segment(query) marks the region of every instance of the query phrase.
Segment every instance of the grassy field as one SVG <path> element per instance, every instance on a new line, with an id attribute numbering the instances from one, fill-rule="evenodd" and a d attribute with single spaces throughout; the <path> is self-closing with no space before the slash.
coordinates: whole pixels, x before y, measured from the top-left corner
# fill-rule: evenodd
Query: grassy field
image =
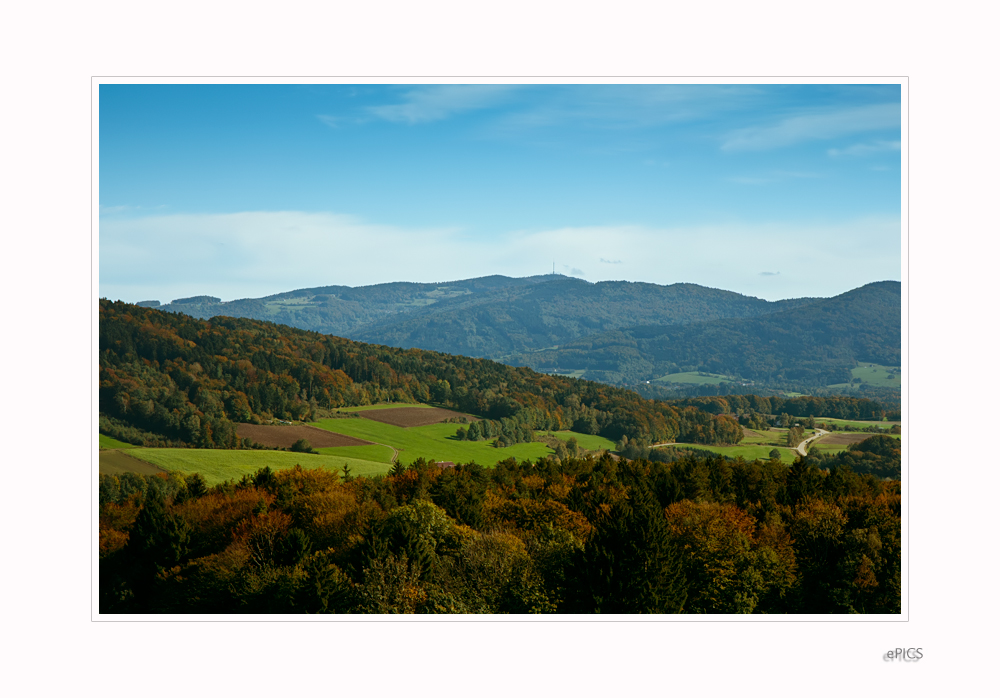
<path id="1" fill-rule="evenodd" d="M 797 456 L 795 450 L 786 446 L 787 429 L 779 428 L 772 428 L 767 431 L 757 431 L 759 435 L 745 434 L 743 440 L 736 446 L 721 446 L 694 444 L 678 444 L 679 447 L 688 446 L 693 448 L 702 449 L 735 458 L 741 456 L 748 461 L 756 459 L 769 460 L 771 450 L 777 448 L 781 455 L 780 459 L 782 463 L 792 464 Z M 816 432 L 812 429 L 803 428 L 804 438 L 808 438 Z"/>
<path id="2" fill-rule="evenodd" d="M 785 447 L 787 440 L 787 435 L 788 429 L 780 428 L 772 428 L 767 431 L 763 431 L 757 430 L 758 435 L 745 434 L 743 439 L 739 445 L 752 445 L 756 446 L 768 445 L 781 447 Z M 803 428 L 804 438 L 808 438 L 815 433 L 815 429 Z"/>
<path id="3" fill-rule="evenodd" d="M 378 445 L 358 446 L 334 447 L 317 448 L 315 449 L 319 454 L 339 457 L 344 457 L 384 463 L 392 463 L 393 449 L 388 446 L 377 444 Z"/>
<path id="4" fill-rule="evenodd" d="M 566 430 L 562 431 L 550 432 L 555 436 L 565 441 L 575 437 L 580 447 L 584 449 L 593 451 L 604 450 L 615 451 L 615 444 L 610 439 L 596 435 L 582 434 Z"/>
<path id="5" fill-rule="evenodd" d="M 822 417 L 816 417 L 814 422 L 819 423 L 824 422 L 830 424 L 837 424 L 839 428 L 848 427 L 860 430 L 874 426 L 887 429 L 900 422 L 878 421 L 869 421 L 847 420 Z"/>
<path id="6" fill-rule="evenodd" d="M 884 387 L 895 387 L 897 388 L 901 386 L 901 369 L 897 367 L 889 367 L 877 365 L 865 364 L 852 369 L 852 378 L 860 379 L 863 383 L 875 386 Z"/>
<path id="7" fill-rule="evenodd" d="M 864 363 L 851 370 L 852 379 L 858 379 L 864 384 L 878 387 L 901 388 L 901 368 Z M 841 389 L 853 387 L 858 387 L 858 383 L 842 383 L 828 386 L 826 387 Z"/>
<path id="8" fill-rule="evenodd" d="M 322 428 L 363 439 L 393 446 L 399 450 L 399 461 L 406 465 L 421 457 L 440 461 L 467 462 L 474 461 L 481 465 L 491 465 L 510 457 L 533 460 L 547 455 L 553 451 L 542 443 L 519 444 L 503 449 L 494 449 L 488 441 L 471 442 L 458 440 L 454 435 L 459 425 L 453 424 L 441 424 L 404 428 L 369 420 L 321 420 L 312 425 Z"/>
<path id="9" fill-rule="evenodd" d="M 405 428 L 367 420 L 345 420 L 327 419 L 313 423 L 314 426 L 350 436 L 393 446 L 399 450 L 399 461 L 405 465 L 421 458 L 462 463 L 473 461 L 481 465 L 490 466 L 511 457 L 519 460 L 535 460 L 553 453 L 552 449 L 540 442 L 518 444 L 500 449 L 494 448 L 491 441 L 470 442 L 457 440 L 455 433 L 459 425 L 447 423 Z M 614 443 L 600 437 L 565 431 L 555 434 L 565 440 L 575 435 L 580 446 L 586 449 L 614 448 Z M 334 449 L 338 452 L 344 449 Z"/>
<path id="10" fill-rule="evenodd" d="M 684 372 L 665 375 L 655 379 L 651 382 L 658 383 L 671 383 L 701 385 L 717 385 L 724 383 L 733 382 L 732 378 L 725 375 L 696 372 Z"/>
<path id="11" fill-rule="evenodd" d="M 709 451 L 734 458 L 742 456 L 745 460 L 750 461 L 757 459 L 764 460 L 770 460 L 770 451 L 776 448 L 780 451 L 780 462 L 788 464 L 793 463 L 797 455 L 794 450 L 784 446 L 777 447 L 768 445 L 755 445 L 751 444 L 745 445 L 741 444 L 734 446 L 717 446 L 697 444 L 678 444 L 678 447 L 689 447 Z"/>
<path id="12" fill-rule="evenodd" d="M 99 449 L 132 449 L 137 447 L 134 445 L 119 441 L 109 436 L 99 434 Z"/>
<path id="13" fill-rule="evenodd" d="M 344 464 L 350 465 L 351 474 L 357 476 L 370 476 L 388 473 L 391 466 L 387 463 L 338 456 L 302 454 L 282 451 L 258 450 L 183 449 L 152 448 L 138 448 L 129 454 L 169 471 L 177 471 L 185 474 L 200 473 L 210 486 L 231 479 L 239 480 L 243 475 L 253 473 L 266 466 L 274 470 L 291 469 L 298 463 L 304 468 L 320 468 L 343 471 Z"/>

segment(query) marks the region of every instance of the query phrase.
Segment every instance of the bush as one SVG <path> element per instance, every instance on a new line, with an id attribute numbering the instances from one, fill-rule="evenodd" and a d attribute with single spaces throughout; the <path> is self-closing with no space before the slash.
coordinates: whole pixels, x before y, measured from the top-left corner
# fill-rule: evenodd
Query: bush
<path id="1" fill-rule="evenodd" d="M 304 439 L 298 439 L 290 448 L 291 452 L 304 453 L 315 453 L 308 440 Z"/>

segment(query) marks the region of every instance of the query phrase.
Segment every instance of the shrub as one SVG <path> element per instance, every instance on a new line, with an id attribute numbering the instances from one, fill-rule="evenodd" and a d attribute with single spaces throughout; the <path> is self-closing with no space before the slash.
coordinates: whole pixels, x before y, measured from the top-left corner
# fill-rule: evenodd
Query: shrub
<path id="1" fill-rule="evenodd" d="M 304 439 L 298 439 L 290 448 L 291 451 L 299 453 L 315 453 L 308 440 Z"/>

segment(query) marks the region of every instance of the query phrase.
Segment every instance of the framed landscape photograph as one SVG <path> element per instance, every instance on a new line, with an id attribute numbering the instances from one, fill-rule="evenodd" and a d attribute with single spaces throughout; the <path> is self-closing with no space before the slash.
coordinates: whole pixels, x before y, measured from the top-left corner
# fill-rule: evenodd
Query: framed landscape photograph
<path id="1" fill-rule="evenodd" d="M 99 259 L 94 482 L 98 617 L 104 620 L 429 615 L 440 617 L 654 620 L 813 619 L 906 620 L 907 354 L 905 345 L 907 210 L 907 81 L 902 78 L 701 78 L 630 79 L 161 79 L 94 79 L 94 242 Z"/>

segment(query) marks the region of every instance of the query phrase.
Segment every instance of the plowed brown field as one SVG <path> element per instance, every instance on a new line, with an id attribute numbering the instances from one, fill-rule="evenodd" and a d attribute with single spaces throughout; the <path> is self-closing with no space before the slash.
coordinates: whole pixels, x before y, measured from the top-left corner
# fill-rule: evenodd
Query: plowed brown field
<path id="1" fill-rule="evenodd" d="M 371 442 L 313 427 L 303 426 L 255 425 L 242 423 L 237 426 L 237 433 L 240 438 L 248 438 L 265 446 L 286 448 L 291 446 L 299 439 L 306 439 L 313 448 L 371 445 Z"/>
<path id="2" fill-rule="evenodd" d="M 858 443 L 874 435 L 869 433 L 853 433 L 839 434 L 833 433 L 814 442 L 818 445 L 850 445 Z"/>
<path id="3" fill-rule="evenodd" d="M 408 427 L 423 426 L 440 423 L 450 418 L 465 417 L 474 422 L 475 418 L 456 412 L 440 408 L 421 408 L 408 407 L 404 408 L 395 408 L 359 411 L 359 416 L 368 419 L 400 427 Z"/>

